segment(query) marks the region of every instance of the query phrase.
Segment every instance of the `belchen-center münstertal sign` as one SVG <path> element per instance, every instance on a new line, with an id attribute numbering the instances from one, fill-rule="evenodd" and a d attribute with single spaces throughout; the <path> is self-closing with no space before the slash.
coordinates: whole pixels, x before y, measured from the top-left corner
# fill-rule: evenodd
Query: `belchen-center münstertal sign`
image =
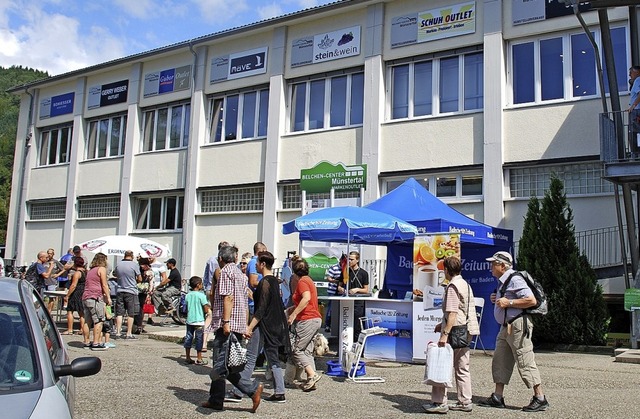
<path id="1" fill-rule="evenodd" d="M 326 161 L 322 161 L 312 168 L 301 170 L 300 185 L 301 189 L 309 193 L 324 193 L 329 192 L 332 188 L 335 190 L 358 190 L 362 188 L 366 188 L 367 168 L 366 164 L 347 166 L 342 163 L 333 164 Z"/>

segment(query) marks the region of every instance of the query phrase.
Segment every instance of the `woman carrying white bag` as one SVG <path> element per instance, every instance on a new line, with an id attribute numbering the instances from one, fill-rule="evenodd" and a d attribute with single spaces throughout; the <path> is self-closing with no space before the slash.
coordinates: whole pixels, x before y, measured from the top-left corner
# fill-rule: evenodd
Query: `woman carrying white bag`
<path id="1" fill-rule="evenodd" d="M 445 292 L 443 304 L 443 321 L 437 325 L 435 331 L 441 333 L 437 349 L 444 353 L 450 348 L 444 348 L 447 343 L 451 345 L 453 356 L 453 365 L 457 390 L 457 403 L 453 405 L 448 405 L 446 383 L 432 383 L 431 403 L 423 406 L 427 413 L 445 414 L 450 410 L 471 412 L 473 408 L 470 371 L 469 367 L 470 361 L 469 344 L 471 336 L 479 335 L 479 326 L 477 320 L 475 308 L 473 292 L 468 283 L 460 276 L 461 270 L 461 262 L 457 257 L 453 256 L 444 259 L 444 265 L 445 277 L 448 282 Z M 433 351 L 437 348 L 428 348 Z"/>

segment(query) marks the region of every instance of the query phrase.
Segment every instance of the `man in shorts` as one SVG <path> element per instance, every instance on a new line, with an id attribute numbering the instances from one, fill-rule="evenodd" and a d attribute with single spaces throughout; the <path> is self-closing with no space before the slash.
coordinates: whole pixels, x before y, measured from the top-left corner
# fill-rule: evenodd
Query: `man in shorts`
<path id="1" fill-rule="evenodd" d="M 141 274 L 138 262 L 133 260 L 133 251 L 126 251 L 123 260 L 118 263 L 116 267 L 115 274 L 117 278 L 116 311 L 116 330 L 113 337 L 117 339 L 121 332 L 123 317 L 126 311 L 127 317 L 127 333 L 120 337 L 127 339 L 137 339 L 132 333 L 134 318 L 140 311 L 137 284 L 142 282 Z"/>

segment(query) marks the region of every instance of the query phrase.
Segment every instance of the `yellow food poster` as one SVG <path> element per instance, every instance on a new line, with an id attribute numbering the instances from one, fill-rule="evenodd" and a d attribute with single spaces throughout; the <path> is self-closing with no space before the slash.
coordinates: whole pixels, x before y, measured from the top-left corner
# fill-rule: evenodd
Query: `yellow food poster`
<path id="1" fill-rule="evenodd" d="M 446 257 L 453 256 L 461 257 L 460 245 L 460 235 L 456 233 L 452 234 L 446 233 L 432 233 L 434 234 L 417 235 L 414 240 L 413 265 L 413 287 L 414 299 L 421 299 L 426 291 L 434 290 L 434 295 L 441 294 L 440 289 L 443 284 L 444 280 L 443 262 Z M 430 299 L 428 306 L 432 307 L 438 307 L 438 298 Z"/>

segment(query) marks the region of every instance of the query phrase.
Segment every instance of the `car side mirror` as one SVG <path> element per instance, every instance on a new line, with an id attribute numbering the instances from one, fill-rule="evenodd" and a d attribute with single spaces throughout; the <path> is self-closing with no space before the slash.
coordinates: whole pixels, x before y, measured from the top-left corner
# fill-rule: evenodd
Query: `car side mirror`
<path id="1" fill-rule="evenodd" d="M 77 377 L 83 377 L 97 374 L 101 369 L 101 360 L 97 357 L 80 357 L 75 359 L 69 364 L 57 366 L 54 366 L 54 373 L 57 378 L 70 375 Z"/>

